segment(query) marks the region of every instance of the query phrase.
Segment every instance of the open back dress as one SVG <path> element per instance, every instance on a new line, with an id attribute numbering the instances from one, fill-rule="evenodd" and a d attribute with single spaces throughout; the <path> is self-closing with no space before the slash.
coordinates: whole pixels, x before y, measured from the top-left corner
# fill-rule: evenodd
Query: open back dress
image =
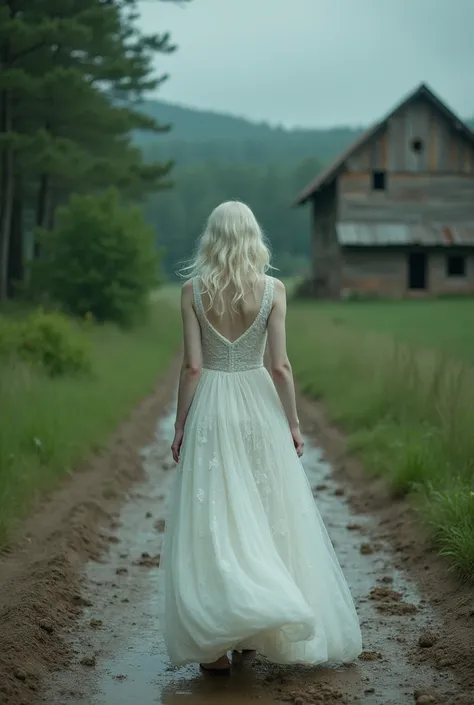
<path id="1" fill-rule="evenodd" d="M 229 341 L 210 324 L 202 302 L 200 279 L 193 279 L 194 303 L 201 330 L 203 369 L 186 423 L 182 449 L 169 508 L 163 555 L 165 575 L 165 641 L 172 664 L 180 665 L 192 662 L 211 663 L 231 649 L 254 649 L 273 662 L 314 664 L 350 662 L 361 653 L 361 633 L 352 597 L 316 505 L 302 464 L 296 453 L 287 420 L 272 379 L 263 364 L 268 322 L 273 302 L 274 278 L 266 276 L 260 311 L 251 326 L 235 341 Z"/>

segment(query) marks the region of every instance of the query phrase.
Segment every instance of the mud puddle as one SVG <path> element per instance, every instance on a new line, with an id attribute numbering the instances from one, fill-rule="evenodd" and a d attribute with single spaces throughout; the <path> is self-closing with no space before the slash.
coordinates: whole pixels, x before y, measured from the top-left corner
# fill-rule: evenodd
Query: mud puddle
<path id="1" fill-rule="evenodd" d="M 353 514 L 342 488 L 334 481 L 330 466 L 322 460 L 322 452 L 307 439 L 304 463 L 318 505 L 351 588 L 361 621 L 364 638 L 364 653 L 355 665 L 337 669 L 275 666 L 261 659 L 238 664 L 229 679 L 218 679 L 201 675 L 197 665 L 176 669 L 169 666 L 160 629 L 160 617 L 163 607 L 163 574 L 158 568 L 167 497 L 173 478 L 173 465 L 168 452 L 174 417 L 171 412 L 159 422 L 155 444 L 142 453 L 147 480 L 133 488 L 109 537 L 110 550 L 100 562 L 90 562 L 86 567 L 83 594 L 87 604 L 78 627 L 65 637 L 74 650 L 74 658 L 69 669 L 56 674 L 43 692 L 42 702 L 56 705 L 151 705 L 158 702 L 167 705 L 211 705 L 221 703 L 240 705 L 255 700 L 264 705 L 287 701 L 297 705 L 349 703 L 361 702 L 368 705 L 447 702 L 447 695 L 455 693 L 456 685 L 449 671 L 418 663 L 411 659 L 420 648 L 428 648 L 436 636 L 436 616 L 407 577 L 393 567 L 393 558 L 387 545 L 377 540 L 375 523 L 370 517 Z"/>

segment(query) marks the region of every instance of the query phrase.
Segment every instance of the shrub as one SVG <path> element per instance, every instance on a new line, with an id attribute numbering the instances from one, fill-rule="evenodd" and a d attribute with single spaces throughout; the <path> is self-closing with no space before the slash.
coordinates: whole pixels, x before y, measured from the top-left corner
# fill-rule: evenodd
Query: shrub
<path id="1" fill-rule="evenodd" d="M 18 357 L 27 362 L 41 365 L 50 376 L 55 376 L 87 372 L 91 371 L 91 354 L 88 337 L 71 321 L 65 315 L 58 313 L 46 313 L 40 310 L 21 320 L 0 318 L 0 353 L 4 357 Z"/>
<path id="2" fill-rule="evenodd" d="M 116 190 L 111 190 L 99 196 L 73 195 L 67 206 L 59 209 L 57 227 L 52 231 L 41 233 L 43 259 L 37 266 L 37 277 L 44 292 L 59 303 L 70 313 L 83 317 L 90 314 L 99 322 L 111 321 L 123 325 L 129 325 L 146 309 L 150 290 L 157 286 L 158 257 L 155 247 L 155 236 L 153 231 L 146 223 L 139 208 L 121 206 Z"/>
<path id="3" fill-rule="evenodd" d="M 18 332 L 19 326 L 11 319 L 5 316 L 0 316 L 0 358 L 9 358 L 14 356 L 16 352 L 18 343 Z"/>
<path id="4" fill-rule="evenodd" d="M 59 479 L 80 465 L 89 454 L 106 443 L 110 434 L 140 400 L 155 389 L 157 377 L 164 373 L 179 345 L 180 333 L 179 316 L 174 305 L 168 299 L 158 301 L 151 307 L 150 319 L 145 325 L 137 327 L 133 332 L 122 330 L 113 325 L 96 326 L 91 328 L 90 334 L 95 374 L 82 377 L 66 375 L 51 379 L 40 366 L 28 364 L 16 358 L 8 362 L 0 360 L 0 548 L 19 519 L 23 517 L 36 497 L 43 492 L 52 488 Z M 86 336 L 83 330 L 69 321 L 72 332 L 81 337 Z M 0 316 L 0 332 L 4 324 L 19 324 L 18 319 L 4 321 Z"/>

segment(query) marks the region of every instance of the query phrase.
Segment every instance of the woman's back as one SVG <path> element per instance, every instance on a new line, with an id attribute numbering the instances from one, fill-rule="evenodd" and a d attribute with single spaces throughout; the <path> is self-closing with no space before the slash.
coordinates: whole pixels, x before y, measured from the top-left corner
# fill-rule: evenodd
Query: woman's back
<path id="1" fill-rule="evenodd" d="M 218 306 L 215 301 L 211 303 L 209 295 L 205 292 L 201 294 L 204 311 L 208 321 L 218 333 L 232 343 L 244 334 L 252 325 L 258 316 L 262 306 L 265 289 L 266 276 L 262 276 L 254 285 L 248 283 L 244 297 L 233 304 L 233 300 L 236 293 L 235 287 L 229 286 L 220 297 L 224 309 L 222 313 L 218 310 Z"/>
<path id="2" fill-rule="evenodd" d="M 204 368 L 224 372 L 239 372 L 262 367 L 267 336 L 267 324 L 272 309 L 274 285 L 274 279 L 266 275 L 258 279 L 253 290 L 251 288 L 233 305 L 233 297 L 232 290 L 226 291 L 223 298 L 211 302 L 207 293 L 201 293 L 202 283 L 198 276 L 193 279 L 194 308 L 200 325 L 201 335 L 202 364 Z"/>

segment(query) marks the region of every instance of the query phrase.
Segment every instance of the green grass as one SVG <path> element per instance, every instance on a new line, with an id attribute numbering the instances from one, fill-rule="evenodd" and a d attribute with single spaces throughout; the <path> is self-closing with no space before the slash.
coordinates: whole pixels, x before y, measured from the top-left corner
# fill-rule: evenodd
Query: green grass
<path id="1" fill-rule="evenodd" d="M 64 474 L 72 472 L 88 453 L 101 446 L 120 421 L 127 415 L 143 396 L 151 392 L 156 381 L 166 369 L 179 343 L 180 325 L 175 306 L 170 305 L 167 299 L 156 298 L 149 322 L 130 332 L 122 331 L 112 326 L 94 327 L 91 332 L 93 347 L 93 375 L 89 377 L 64 377 L 52 379 L 39 371 L 18 363 L 11 363 L 0 368 L 1 425 L 0 430 L 0 544 L 6 540 L 14 524 L 26 514 L 34 496 L 50 488 Z"/>
<path id="2" fill-rule="evenodd" d="M 393 336 L 396 340 L 408 342 L 423 348 L 434 348 L 474 363 L 474 298 L 446 299 L 412 301 L 332 302 L 310 302 L 298 303 L 298 309 L 310 306 L 313 325 L 320 319 L 324 321 L 330 320 L 339 325 L 344 325 L 354 329 L 381 333 Z"/>
<path id="3" fill-rule="evenodd" d="M 349 435 L 349 447 L 360 455 L 371 474 L 385 476 L 395 495 L 409 494 L 439 549 L 462 578 L 474 581 L 474 368 L 472 364 L 474 360 L 474 301 L 453 301 L 327 304 L 313 302 L 291 303 L 288 320 L 290 353 L 296 376 L 303 390 L 312 396 L 323 398 L 331 417 L 345 428 Z"/>

